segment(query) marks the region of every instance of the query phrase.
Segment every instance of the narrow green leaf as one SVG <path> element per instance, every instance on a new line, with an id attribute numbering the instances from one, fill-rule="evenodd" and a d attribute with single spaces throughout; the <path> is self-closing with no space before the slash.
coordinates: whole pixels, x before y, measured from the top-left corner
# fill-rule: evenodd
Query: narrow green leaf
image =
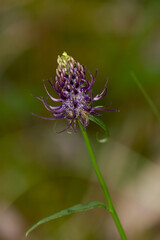
<path id="1" fill-rule="evenodd" d="M 159 121 L 160 119 L 160 112 L 157 108 L 153 101 L 152 101 L 150 97 L 144 88 L 141 83 L 133 72 L 131 72 L 131 75 L 134 80 L 142 93 L 144 96 L 146 100 L 150 106 L 153 112 L 158 119 Z"/>
<path id="2" fill-rule="evenodd" d="M 98 138 L 98 137 L 97 135 L 97 140 L 101 143 L 104 143 L 109 140 L 110 136 L 109 131 L 107 127 L 103 121 L 96 117 L 92 115 L 89 115 L 89 119 L 98 125 L 105 131 L 106 135 L 106 137 L 101 139 Z"/>
<path id="3" fill-rule="evenodd" d="M 64 216 L 79 212 L 84 211 L 90 210 L 90 209 L 98 207 L 104 207 L 107 211 L 108 209 L 108 208 L 106 204 L 102 202 L 97 201 L 93 201 L 91 202 L 90 202 L 86 204 L 79 204 L 74 206 L 61 211 L 52 215 L 48 217 L 44 218 L 34 225 L 26 232 L 26 236 L 28 236 L 29 233 L 40 225 L 47 222 Z"/>

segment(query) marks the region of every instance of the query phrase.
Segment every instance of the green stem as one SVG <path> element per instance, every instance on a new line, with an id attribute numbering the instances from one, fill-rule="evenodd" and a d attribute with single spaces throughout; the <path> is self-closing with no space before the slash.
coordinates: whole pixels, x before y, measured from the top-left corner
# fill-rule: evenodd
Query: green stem
<path id="1" fill-rule="evenodd" d="M 83 127 L 79 121 L 79 125 L 83 136 L 85 141 L 85 143 L 89 153 L 93 166 L 96 173 L 99 181 L 102 188 L 108 204 L 109 210 L 113 218 L 119 232 L 122 240 L 127 240 L 127 238 L 124 231 L 120 221 L 113 204 L 107 187 L 102 175 L 96 161 L 91 145 L 86 131 Z"/>

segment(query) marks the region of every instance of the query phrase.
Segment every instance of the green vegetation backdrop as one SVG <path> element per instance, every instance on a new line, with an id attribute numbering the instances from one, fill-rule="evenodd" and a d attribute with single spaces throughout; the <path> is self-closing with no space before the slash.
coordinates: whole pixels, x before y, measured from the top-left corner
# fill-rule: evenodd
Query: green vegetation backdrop
<path id="1" fill-rule="evenodd" d="M 128 0 L 105 1 L 101 0 L 20 0 L 1 0 L 0 5 L 0 240 L 20 240 L 25 239 L 25 233 L 28 228 L 42 218 L 81 202 L 86 203 L 93 200 L 104 201 L 104 196 L 100 189 L 91 165 L 88 154 L 79 131 L 70 135 L 66 133 L 56 134 L 56 130 L 61 130 L 66 124 L 64 120 L 55 122 L 47 121 L 32 116 L 31 111 L 44 116 L 49 116 L 40 102 L 30 95 L 46 96 L 42 80 L 55 76 L 56 63 L 57 56 L 64 51 L 89 68 L 93 74 L 98 67 L 98 74 L 94 89 L 94 94 L 100 93 L 105 84 L 107 77 L 109 77 L 107 97 L 101 100 L 102 105 L 109 105 L 112 101 L 112 107 L 120 109 L 120 113 L 110 112 L 105 113 L 100 117 L 107 125 L 110 131 L 111 138 L 108 143 L 101 144 L 96 141 L 96 133 L 100 129 L 91 122 L 87 130 L 105 179 L 108 184 L 118 213 L 130 240 L 155 240 L 160 239 L 160 202 L 160 124 L 133 78 L 131 72 L 135 74 L 156 106 L 160 109 L 160 1 L 156 0 Z M 27 239 L 48 240 L 87 240 L 120 239 L 110 215 L 102 209 L 96 209 L 92 211 L 69 216 L 44 224 L 33 232 Z"/>

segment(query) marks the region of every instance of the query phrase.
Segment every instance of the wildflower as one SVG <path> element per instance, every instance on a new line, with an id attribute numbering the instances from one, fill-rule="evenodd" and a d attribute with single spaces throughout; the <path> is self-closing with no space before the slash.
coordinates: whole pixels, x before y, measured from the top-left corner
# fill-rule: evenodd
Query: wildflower
<path id="1" fill-rule="evenodd" d="M 93 102 L 97 101 L 104 97 L 107 93 L 107 81 L 105 85 L 104 90 L 99 94 L 93 97 L 93 92 L 92 88 L 97 76 L 97 69 L 94 77 L 86 66 L 85 67 L 75 60 L 65 52 L 64 52 L 61 57 L 59 55 L 57 60 L 58 66 L 56 70 L 55 83 L 53 83 L 52 79 L 48 80 L 51 86 L 58 94 L 59 98 L 55 98 L 49 93 L 44 80 L 44 87 L 49 97 L 52 101 L 61 103 L 61 106 L 54 106 L 50 105 L 41 97 L 35 97 L 41 101 L 44 105 L 47 110 L 50 111 L 54 118 L 48 118 L 34 114 L 35 115 L 44 119 L 50 120 L 63 119 L 68 120 L 69 124 L 62 132 L 70 128 L 73 123 L 76 127 L 76 121 L 79 120 L 85 129 L 88 125 L 89 121 L 89 115 L 101 115 L 96 111 L 118 111 L 116 110 L 112 110 L 107 107 L 103 107 L 99 106 L 95 107 L 93 106 Z M 91 79 L 90 82 L 86 80 L 86 74 L 85 70 L 88 70 Z"/>

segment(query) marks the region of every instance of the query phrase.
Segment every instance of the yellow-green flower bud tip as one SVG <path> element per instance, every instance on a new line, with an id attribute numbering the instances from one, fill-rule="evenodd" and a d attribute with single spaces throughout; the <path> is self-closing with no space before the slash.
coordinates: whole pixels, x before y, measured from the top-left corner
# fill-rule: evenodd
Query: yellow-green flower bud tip
<path id="1" fill-rule="evenodd" d="M 70 60 L 70 56 L 65 52 L 63 52 L 62 56 L 58 55 L 57 61 L 59 65 L 64 66 L 62 67 L 67 68 L 67 66 Z"/>

